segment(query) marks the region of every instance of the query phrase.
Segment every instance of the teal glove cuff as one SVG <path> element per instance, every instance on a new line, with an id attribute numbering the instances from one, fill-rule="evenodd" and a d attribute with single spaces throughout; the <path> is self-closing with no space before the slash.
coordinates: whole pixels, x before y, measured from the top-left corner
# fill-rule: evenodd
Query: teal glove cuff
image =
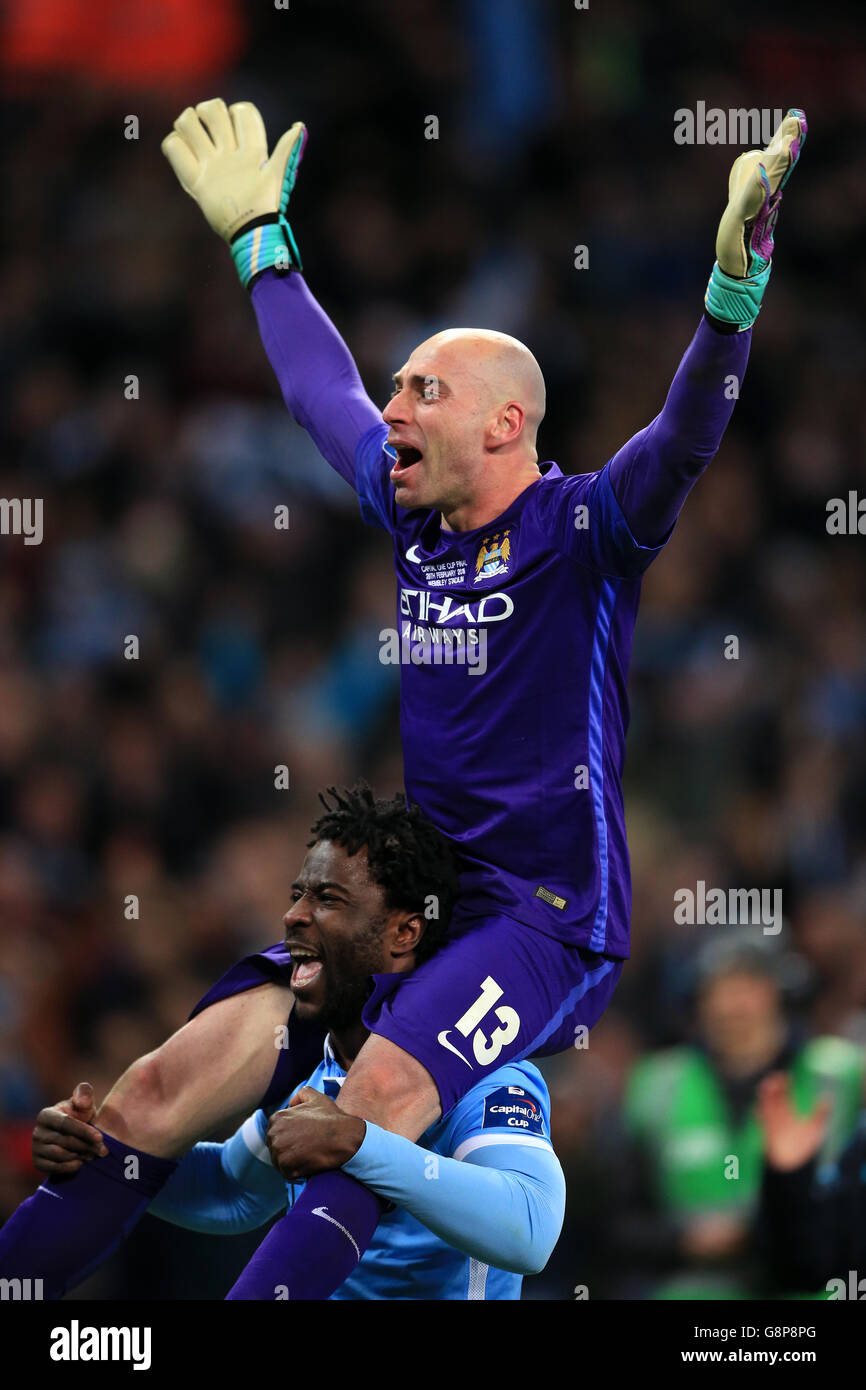
<path id="1" fill-rule="evenodd" d="M 302 265 L 297 245 L 290 226 L 283 215 L 275 213 L 243 227 L 231 241 L 230 247 L 233 259 L 242 284 L 249 290 L 260 276 L 271 269 L 283 274 L 293 270 L 302 271 Z"/>
<path id="2" fill-rule="evenodd" d="M 759 313 L 764 292 L 771 273 L 772 262 L 768 262 L 761 272 L 739 280 L 725 274 L 715 262 L 708 284 L 704 302 L 707 312 L 715 319 L 732 324 L 740 331 L 744 331 L 753 325 Z"/>

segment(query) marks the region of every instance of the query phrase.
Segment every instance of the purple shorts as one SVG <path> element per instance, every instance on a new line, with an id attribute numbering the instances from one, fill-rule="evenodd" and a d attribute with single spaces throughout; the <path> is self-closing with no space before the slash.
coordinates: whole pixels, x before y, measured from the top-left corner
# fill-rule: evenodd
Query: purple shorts
<path id="1" fill-rule="evenodd" d="M 374 988 L 362 1016 L 370 1031 L 387 1038 L 419 1060 L 437 1084 L 443 1115 L 488 1072 L 514 1060 L 563 1052 L 575 1044 L 605 1011 L 625 962 L 565 943 L 504 915 L 476 916 L 462 913 L 458 905 L 447 944 L 411 974 L 374 975 Z M 281 943 L 241 960 L 200 1000 L 191 1017 L 215 1002 L 272 979 L 288 985 L 291 972 L 290 958 Z M 311 1073 L 322 1057 L 324 1031 L 311 1025 L 293 1028 L 290 1020 L 289 1048 L 281 1055 L 262 1107 L 281 1101 Z"/>
<path id="2" fill-rule="evenodd" d="M 557 1054 L 576 1044 L 601 1016 L 610 999 L 624 964 L 623 959 L 600 955 L 584 947 L 567 944 L 504 915 L 469 916 L 457 907 L 447 944 L 409 975 L 375 975 L 375 988 L 364 1010 L 363 1021 L 372 1032 L 389 1039 L 423 1063 L 438 1087 L 443 1115 L 489 1071 L 519 1059 Z"/>

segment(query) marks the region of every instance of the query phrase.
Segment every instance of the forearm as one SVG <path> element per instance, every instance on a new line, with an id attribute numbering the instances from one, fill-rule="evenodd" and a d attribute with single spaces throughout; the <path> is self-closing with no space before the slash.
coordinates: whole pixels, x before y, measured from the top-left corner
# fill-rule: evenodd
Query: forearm
<path id="1" fill-rule="evenodd" d="M 239 1180 L 226 1157 L 227 1144 L 199 1143 L 185 1156 L 172 1176 L 149 1207 L 150 1213 L 169 1223 L 202 1233 L 234 1234 L 257 1229 L 286 1205 L 286 1186 L 272 1169 L 268 1180 L 262 1174 L 255 1187 Z"/>
<path id="2" fill-rule="evenodd" d="M 691 488 L 717 452 L 745 375 L 752 330 L 729 334 L 716 331 L 704 317 L 679 366 L 661 413 L 616 453 L 609 466 L 612 488 L 635 540 L 646 546 L 658 546 L 668 535 Z"/>
<path id="3" fill-rule="evenodd" d="M 380 1195 L 398 1204 L 449 1245 L 489 1265 L 521 1274 L 535 1273 L 543 1269 L 556 1243 L 563 1222 L 565 1182 L 557 1159 L 549 1149 L 498 1145 L 474 1149 L 470 1162 L 439 1156 L 368 1122 L 365 1141 L 343 1170 Z"/>
<path id="4" fill-rule="evenodd" d="M 270 272 L 257 281 L 252 290 L 252 299 L 265 349 L 277 376 L 283 398 L 294 419 L 307 430 L 325 459 L 353 486 L 355 447 L 364 434 L 382 422 L 381 413 L 366 394 L 351 354 L 337 330 L 317 302 L 299 272 L 282 277 Z"/>

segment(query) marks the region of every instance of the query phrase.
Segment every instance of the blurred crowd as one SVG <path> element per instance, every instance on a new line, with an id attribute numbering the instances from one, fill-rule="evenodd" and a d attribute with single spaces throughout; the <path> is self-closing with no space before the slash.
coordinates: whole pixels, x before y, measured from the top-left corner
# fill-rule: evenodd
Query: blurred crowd
<path id="1" fill-rule="evenodd" d="M 700 316 L 732 148 L 675 144 L 674 113 L 680 107 L 805 107 L 811 123 L 807 150 L 780 216 L 776 263 L 738 406 L 719 455 L 689 500 L 671 542 L 647 574 L 633 653 L 626 789 L 633 871 L 633 960 L 590 1046 L 544 1065 L 554 1095 L 554 1140 L 570 1179 L 567 1227 L 547 1274 L 526 1283 L 527 1297 L 647 1296 L 659 1275 L 636 1226 L 653 1212 L 652 1170 L 628 1231 L 615 1175 L 635 1140 L 634 1069 L 664 1049 L 721 1047 L 696 962 L 717 927 L 675 925 L 674 892 L 697 883 L 782 889 L 785 915 L 778 950 L 797 962 L 799 987 L 779 991 L 780 1032 L 755 1046 L 754 1075 L 783 1053 L 787 1037 L 829 1036 L 866 1047 L 866 663 L 863 537 L 827 534 L 826 502 L 866 488 L 863 226 L 866 157 L 860 136 L 866 55 L 844 10 L 824 9 L 820 44 L 812 11 L 769 3 L 756 36 L 745 0 L 712 13 L 712 38 L 684 0 L 575 9 L 549 0 L 376 0 L 244 9 L 231 66 L 190 90 L 174 75 L 126 90 L 81 74 L 5 75 L 0 353 L 3 398 L 0 496 L 44 498 L 44 542 L 0 537 L 0 1217 L 33 1188 L 28 1141 L 34 1113 L 87 1078 L 100 1096 L 127 1064 L 179 1026 L 208 984 L 241 953 L 277 939 L 320 787 L 362 775 L 387 795 L 402 785 L 395 668 L 380 664 L 378 631 L 394 621 L 388 538 L 360 523 L 354 497 L 285 413 L 229 256 L 176 185 L 158 146 L 182 105 L 215 95 L 259 104 L 272 137 L 300 117 L 311 133 L 290 214 L 310 286 L 349 342 L 371 396 L 385 404 L 391 374 L 428 333 L 457 323 L 494 327 L 524 339 L 542 363 L 550 401 L 539 450 L 569 472 L 593 471 L 655 414 Z M 207 1267 L 191 1253 L 215 1242 L 151 1229 L 147 1222 L 96 1289 L 149 1297 L 156 1261 L 177 1297 L 218 1296 L 241 1257 L 237 1243 Z M 732 1027 L 746 1029 L 756 1000 L 738 1001 Z M 274 529 L 277 505 L 289 506 L 289 529 Z M 129 113 L 139 116 L 138 139 L 124 138 Z M 739 637 L 739 659 L 724 658 L 728 636 Z M 576 246 L 588 247 L 589 268 L 575 269 Z"/>

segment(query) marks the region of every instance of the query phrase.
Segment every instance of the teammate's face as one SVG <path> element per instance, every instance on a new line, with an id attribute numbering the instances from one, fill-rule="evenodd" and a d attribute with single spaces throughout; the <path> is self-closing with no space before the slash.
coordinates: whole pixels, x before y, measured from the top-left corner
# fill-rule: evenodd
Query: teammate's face
<path id="1" fill-rule="evenodd" d="M 395 488 L 395 500 L 402 508 L 436 508 L 447 515 L 472 501 L 485 466 L 484 449 L 488 429 L 496 410 L 491 408 L 490 389 L 483 376 L 483 360 L 469 358 L 465 345 L 451 342 L 434 346 L 422 344 L 394 377 L 395 389 L 382 417 L 390 428 L 388 442 L 399 456 L 389 476 Z"/>
<path id="2" fill-rule="evenodd" d="M 369 991 L 369 975 L 412 968 L 413 949 L 423 929 L 420 919 L 405 912 L 388 912 L 382 888 L 370 879 L 366 848 L 350 857 L 341 845 L 323 839 L 309 850 L 298 878 L 292 888 L 292 905 L 285 916 L 285 941 L 294 961 L 291 982 L 299 1018 L 314 1020 L 333 1030 L 357 1025 Z"/>

